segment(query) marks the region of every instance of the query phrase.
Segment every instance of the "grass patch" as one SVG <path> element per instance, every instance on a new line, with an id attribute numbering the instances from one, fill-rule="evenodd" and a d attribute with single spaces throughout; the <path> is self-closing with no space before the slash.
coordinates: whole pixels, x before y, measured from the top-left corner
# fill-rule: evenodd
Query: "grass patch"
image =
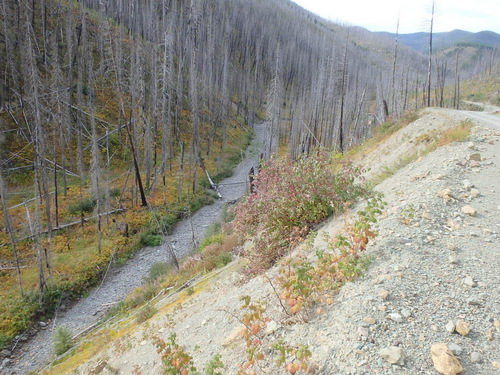
<path id="1" fill-rule="evenodd" d="M 170 264 L 166 262 L 155 262 L 151 267 L 148 274 L 147 281 L 150 282 L 155 282 L 160 279 L 163 279 L 169 272 L 171 268 Z"/>
<path id="2" fill-rule="evenodd" d="M 96 205 L 97 200 L 96 199 L 91 197 L 87 197 L 76 203 L 68 206 L 68 212 L 72 215 L 78 215 L 82 212 L 85 213 L 89 213 L 93 211 Z"/>
<path id="3" fill-rule="evenodd" d="M 73 346 L 72 333 L 66 327 L 62 326 L 58 326 L 55 331 L 53 337 L 53 350 L 54 354 L 58 356 L 63 354 L 69 350 Z"/>
<path id="4" fill-rule="evenodd" d="M 137 314 L 136 320 L 138 324 L 140 324 L 144 322 L 154 316 L 158 310 L 154 307 L 152 305 L 148 305 L 139 310 Z"/>
<path id="5" fill-rule="evenodd" d="M 440 135 L 437 142 L 439 146 L 443 146 L 455 142 L 462 142 L 466 140 L 470 135 L 472 127 L 472 123 L 469 121 L 463 121 L 459 126 L 452 128 L 444 130 Z"/>

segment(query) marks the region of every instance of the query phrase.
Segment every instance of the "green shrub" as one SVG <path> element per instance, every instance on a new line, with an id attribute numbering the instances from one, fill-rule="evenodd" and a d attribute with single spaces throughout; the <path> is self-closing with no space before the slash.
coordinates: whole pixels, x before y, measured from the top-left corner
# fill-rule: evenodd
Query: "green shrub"
<path id="1" fill-rule="evenodd" d="M 221 231 L 221 223 L 220 221 L 216 221 L 216 222 L 211 223 L 207 228 L 205 232 L 205 237 L 210 237 L 219 234 Z"/>
<path id="2" fill-rule="evenodd" d="M 134 290 L 127 298 L 125 302 L 127 306 L 131 308 L 142 305 L 152 299 L 158 292 L 159 288 L 157 285 L 151 283 L 147 283 L 142 286 Z"/>
<path id="3" fill-rule="evenodd" d="M 161 245 L 163 242 L 163 237 L 159 235 L 154 234 L 149 231 L 145 231 L 147 232 L 142 233 L 140 237 L 140 243 L 144 246 L 152 246 L 152 247 Z"/>
<path id="4" fill-rule="evenodd" d="M 148 305 L 143 308 L 137 313 L 137 323 L 139 324 L 144 322 L 152 317 L 158 310 L 154 307 L 152 305 Z"/>
<path id="5" fill-rule="evenodd" d="M 231 253 L 221 253 L 216 262 L 217 269 L 225 266 L 231 262 L 233 258 L 232 257 Z"/>
<path id="6" fill-rule="evenodd" d="M 70 349 L 73 344 L 72 335 L 70 331 L 66 327 L 58 326 L 55 331 L 53 335 L 53 350 L 54 354 L 58 355 L 58 356 L 64 353 Z"/>
<path id="7" fill-rule="evenodd" d="M 114 188 L 110 189 L 110 197 L 115 198 L 119 197 L 121 196 L 121 192 L 120 188 Z"/>
<path id="8" fill-rule="evenodd" d="M 211 236 L 205 237 L 203 238 L 200 244 L 200 250 L 202 250 L 206 248 L 208 246 L 215 243 L 220 244 L 222 244 L 224 239 L 224 234 L 216 234 Z"/>
<path id="9" fill-rule="evenodd" d="M 191 212 L 194 212 L 205 206 L 212 204 L 214 201 L 213 197 L 206 194 L 202 194 L 193 198 L 190 202 L 190 208 Z"/>
<path id="10" fill-rule="evenodd" d="M 157 280 L 161 277 L 163 277 L 167 275 L 170 269 L 170 267 L 169 263 L 165 262 L 155 262 L 151 267 L 149 271 L 147 279 L 149 282 L 153 282 Z"/>
<path id="11" fill-rule="evenodd" d="M 162 232 L 169 235 L 172 234 L 173 230 L 174 229 L 177 222 L 177 218 L 176 215 L 168 213 L 162 216 L 161 217 L 159 221 L 161 226 Z"/>
<path id="12" fill-rule="evenodd" d="M 207 375 L 222 375 L 222 373 L 216 370 L 220 369 L 224 369 L 224 365 L 221 359 L 221 354 L 217 354 L 212 357 L 212 359 L 206 364 L 205 369 Z"/>
<path id="13" fill-rule="evenodd" d="M 221 210 L 220 215 L 220 219 L 222 223 L 228 223 L 234 220 L 235 216 L 235 212 L 231 210 L 229 210 L 229 205 L 226 203 L 224 203 Z"/>
<path id="14" fill-rule="evenodd" d="M 77 215 L 81 213 L 82 211 L 85 213 L 92 212 L 94 209 L 97 202 L 95 198 L 89 197 L 88 197 L 74 204 L 69 205 L 68 209 L 69 213 L 73 215 Z"/>

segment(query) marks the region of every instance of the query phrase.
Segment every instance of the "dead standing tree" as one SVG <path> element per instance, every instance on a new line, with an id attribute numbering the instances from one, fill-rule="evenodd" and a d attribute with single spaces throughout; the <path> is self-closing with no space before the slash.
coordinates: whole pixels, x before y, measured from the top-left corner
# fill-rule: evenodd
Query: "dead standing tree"
<path id="1" fill-rule="evenodd" d="M 4 220 L 4 226 L 9 236 L 10 241 L 11 245 L 12 253 L 14 260 L 14 265 L 16 272 L 17 279 L 20 293 L 21 296 L 24 296 L 18 255 L 17 251 L 16 242 L 11 224 L 11 220 L 10 216 L 8 212 L 7 197 L 7 189 L 6 189 L 3 177 L 3 160 L 0 160 L 0 194 L 2 203 L 2 207 Z"/>
<path id="2" fill-rule="evenodd" d="M 431 107 L 431 83 L 432 61 L 432 48 L 433 34 L 434 12 L 435 3 L 433 0 L 432 4 L 431 17 L 430 25 L 429 44 L 428 68 L 427 81 L 427 94 L 426 101 L 427 107 Z"/>

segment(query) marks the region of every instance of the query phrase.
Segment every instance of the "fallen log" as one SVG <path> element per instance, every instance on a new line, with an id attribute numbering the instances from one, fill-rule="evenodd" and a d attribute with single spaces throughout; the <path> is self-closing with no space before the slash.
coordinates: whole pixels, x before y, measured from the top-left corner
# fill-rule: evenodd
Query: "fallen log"
<path id="1" fill-rule="evenodd" d="M 90 217 L 81 219 L 80 220 L 65 224 L 59 226 L 54 228 L 52 228 L 52 233 L 53 232 L 67 228 L 75 225 L 80 224 L 83 222 L 87 222 L 97 217 L 98 215 L 95 215 Z M 47 234 L 49 230 L 47 230 L 36 233 L 17 239 L 17 242 L 28 239 L 32 238 L 38 235 Z M 121 208 L 120 209 L 116 209 L 105 213 L 101 213 L 99 216 L 101 217 L 119 212 L 124 212 L 125 210 Z M 1 246 L 7 245 L 9 243 L 5 243 L 0 245 Z"/>
<path id="2" fill-rule="evenodd" d="M 213 181 L 210 176 L 204 164 L 203 158 L 199 157 L 200 165 L 204 171 L 210 184 L 212 189 L 216 192 L 219 198 L 222 198 L 222 196 L 219 191 L 217 186 Z"/>

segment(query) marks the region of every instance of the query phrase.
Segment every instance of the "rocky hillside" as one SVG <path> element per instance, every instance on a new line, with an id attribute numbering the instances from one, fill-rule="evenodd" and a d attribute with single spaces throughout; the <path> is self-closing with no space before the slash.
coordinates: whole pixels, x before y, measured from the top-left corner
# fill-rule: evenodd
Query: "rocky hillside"
<path id="1" fill-rule="evenodd" d="M 500 174 L 500 116 L 491 114 L 489 127 L 466 112 L 429 109 L 417 120 L 368 151 L 358 162 L 374 167 L 370 176 L 386 177 L 375 189 L 384 193 L 387 206 L 376 225 L 378 236 L 369 242 L 366 252 L 371 262 L 363 276 L 355 279 L 300 319 L 284 314 L 271 283 L 280 272 L 280 267 L 271 268 L 264 276 L 247 279 L 241 271 L 243 259 L 236 260 L 221 270 L 192 281 L 183 291 L 166 291 L 148 304 L 156 307 L 157 312 L 145 322 L 138 324 L 139 313 L 109 322 L 99 330 L 88 334 L 71 353 L 40 372 L 44 374 L 78 373 L 83 374 L 163 374 L 164 365 L 157 351 L 158 339 L 164 339 L 164 358 L 189 352 L 197 369 L 209 374 L 235 374 L 247 357 L 242 314 L 240 296 L 249 295 L 253 302 L 261 300 L 266 308 L 263 312 L 253 305 L 261 323 L 260 342 L 253 342 L 264 347 L 257 373 L 358 374 L 452 374 L 460 373 L 492 375 L 500 372 L 500 249 L 498 243 L 500 216 Z M 469 119 L 473 122 L 471 133 L 465 142 L 454 142 L 441 147 L 426 147 Z M 323 239 L 343 230 L 345 218 L 337 217 L 326 222 L 319 228 L 314 247 L 324 247 Z M 268 346 L 274 343 L 275 348 L 281 348 L 287 361 L 295 355 L 295 363 L 306 362 L 308 370 L 278 369 L 273 364 L 277 357 Z M 306 344 L 310 353 L 289 352 L 287 348 L 300 348 Z M 291 257 L 309 251 L 307 245 L 300 245 Z M 216 370 L 221 360 L 225 369 Z M 255 373 L 250 370 L 240 369 L 241 373 Z"/>

